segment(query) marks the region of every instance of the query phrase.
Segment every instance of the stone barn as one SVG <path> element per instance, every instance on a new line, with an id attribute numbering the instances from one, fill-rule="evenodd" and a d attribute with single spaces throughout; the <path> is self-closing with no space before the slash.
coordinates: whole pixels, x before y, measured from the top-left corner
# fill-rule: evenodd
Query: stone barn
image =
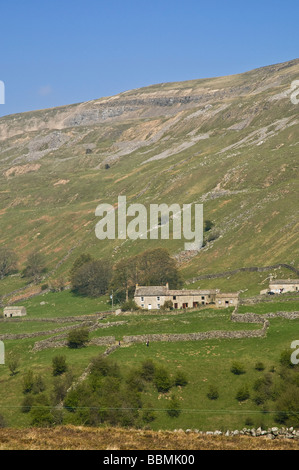
<path id="1" fill-rule="evenodd" d="M 26 308 L 22 306 L 10 306 L 12 307 L 8 307 L 4 308 L 3 315 L 4 313 L 4 318 L 10 318 L 26 316 L 27 314 Z"/>
<path id="2" fill-rule="evenodd" d="M 287 280 L 270 280 L 269 286 L 269 290 L 274 293 L 296 292 L 299 292 L 299 279 L 295 279 L 291 280 Z"/>

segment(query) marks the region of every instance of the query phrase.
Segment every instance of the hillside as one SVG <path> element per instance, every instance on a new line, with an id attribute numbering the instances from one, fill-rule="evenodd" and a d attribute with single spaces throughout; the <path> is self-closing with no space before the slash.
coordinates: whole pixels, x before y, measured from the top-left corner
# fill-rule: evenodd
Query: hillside
<path id="1" fill-rule="evenodd" d="M 84 251 L 99 257 L 108 256 L 115 260 L 158 246 L 166 247 L 174 255 L 178 255 L 183 276 L 187 279 L 206 273 L 226 271 L 236 268 L 284 263 L 298 267 L 298 152 L 299 146 L 298 107 L 290 101 L 291 83 L 299 77 L 299 59 L 287 63 L 270 66 L 233 76 L 155 85 L 84 103 L 4 117 L 0 119 L 0 243 L 17 251 L 21 267 L 29 253 L 37 247 L 46 255 L 51 277 L 64 276 L 77 256 Z M 96 224 L 95 209 L 100 202 L 115 204 L 119 195 L 126 195 L 128 204 L 138 202 L 147 206 L 152 203 L 204 203 L 204 219 L 212 219 L 217 237 L 191 258 L 184 256 L 184 240 L 99 241 L 95 236 L 94 229 Z M 8 290 L 23 284 L 17 279 L 10 283 Z M 293 272 L 283 271 L 282 276 L 296 276 Z M 262 279 L 254 280 L 256 284 L 268 277 L 265 272 Z M 246 288 L 246 279 L 238 288 Z"/>

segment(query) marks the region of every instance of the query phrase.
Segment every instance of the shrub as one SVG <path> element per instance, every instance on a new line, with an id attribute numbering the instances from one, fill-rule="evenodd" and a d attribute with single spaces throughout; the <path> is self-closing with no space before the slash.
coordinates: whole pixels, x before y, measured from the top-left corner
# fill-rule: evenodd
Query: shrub
<path id="1" fill-rule="evenodd" d="M 294 365 L 291 361 L 291 357 L 293 350 L 289 349 L 283 350 L 280 356 L 280 364 L 285 367 L 289 368 L 293 368 L 294 366 Z"/>
<path id="2" fill-rule="evenodd" d="M 143 379 L 147 381 L 151 381 L 154 379 L 155 371 L 156 366 L 155 365 L 151 359 L 149 359 L 144 361 L 143 361 L 141 365 L 141 370 L 140 374 Z"/>
<path id="3" fill-rule="evenodd" d="M 45 392 L 46 387 L 42 377 L 40 376 L 42 375 L 37 375 L 39 376 L 34 377 L 33 385 L 32 387 L 32 391 L 34 394 L 38 394 L 43 392 L 44 390 Z"/>
<path id="4" fill-rule="evenodd" d="M 164 393 L 168 392 L 172 386 L 172 382 L 169 374 L 167 370 L 163 367 L 159 367 L 155 369 L 154 379 L 154 383 L 158 391 Z"/>
<path id="5" fill-rule="evenodd" d="M 68 335 L 68 346 L 73 349 L 76 349 L 84 347 L 89 340 L 89 331 L 84 328 L 81 328 L 70 331 Z"/>
<path id="6" fill-rule="evenodd" d="M 29 394 L 25 396 L 22 402 L 21 409 L 22 413 L 28 413 L 31 411 L 34 401 L 34 400 L 33 396 Z"/>
<path id="7" fill-rule="evenodd" d="M 234 363 L 233 361 L 231 368 L 231 372 L 236 375 L 241 375 L 245 373 L 246 372 L 245 367 L 242 363 L 235 361 Z"/>
<path id="8" fill-rule="evenodd" d="M 176 374 L 174 381 L 174 385 L 177 386 L 185 386 L 189 383 L 188 382 L 187 378 L 184 372 L 180 371 L 179 370 Z"/>
<path id="9" fill-rule="evenodd" d="M 15 356 L 11 356 L 8 358 L 8 362 L 7 365 L 11 373 L 11 376 L 13 376 L 17 374 L 17 370 L 20 364 L 20 362 L 19 357 Z"/>
<path id="10" fill-rule="evenodd" d="M 149 405 L 148 404 L 148 409 L 145 409 L 142 414 L 142 421 L 147 424 L 148 424 L 154 421 L 156 418 L 157 417 L 155 412 L 151 409 L 149 409 L 153 406 Z"/>
<path id="11" fill-rule="evenodd" d="M 219 394 L 218 389 L 215 385 L 210 385 L 207 395 L 207 397 L 211 400 L 215 400 L 219 398 Z"/>
<path id="12" fill-rule="evenodd" d="M 244 401 L 250 398 L 250 394 L 249 389 L 247 385 L 244 385 L 238 390 L 236 395 L 236 399 L 241 402 L 242 401 Z"/>
<path id="13" fill-rule="evenodd" d="M 265 367 L 263 363 L 261 362 L 257 362 L 255 365 L 255 370 L 260 371 L 264 371 L 265 369 Z"/>
<path id="14" fill-rule="evenodd" d="M 127 385 L 130 390 L 134 390 L 138 392 L 142 392 L 143 391 L 145 387 L 145 383 L 144 381 L 138 372 L 139 371 L 131 370 L 126 380 Z"/>
<path id="15" fill-rule="evenodd" d="M 61 375 L 67 371 L 66 356 L 62 355 L 58 355 L 52 358 L 52 360 L 53 376 L 57 376 Z"/>
<path id="16" fill-rule="evenodd" d="M 107 358 L 100 355 L 99 356 L 93 359 L 92 361 L 91 370 L 91 374 L 94 375 L 98 375 L 106 377 L 107 376 L 116 377 L 120 377 L 120 369 L 117 363 L 112 361 L 108 358 Z"/>
<path id="17" fill-rule="evenodd" d="M 23 393 L 26 394 L 31 392 L 33 388 L 34 382 L 34 376 L 32 370 L 28 370 L 24 376 L 23 379 Z"/>
<path id="18" fill-rule="evenodd" d="M 53 384 L 53 393 L 52 398 L 53 396 L 53 401 L 56 405 L 63 401 L 67 393 L 69 383 L 63 378 L 59 376 L 60 377 L 55 377 Z"/>
<path id="19" fill-rule="evenodd" d="M 178 417 L 179 416 L 181 412 L 180 408 L 180 404 L 177 398 L 173 395 L 167 407 L 167 414 L 172 418 Z"/>
<path id="20" fill-rule="evenodd" d="M 170 300 L 166 300 L 162 306 L 161 305 L 161 310 L 172 310 L 173 308 L 173 302 Z"/>
<path id="21" fill-rule="evenodd" d="M 245 422 L 245 426 L 251 427 L 254 426 L 254 421 L 252 419 L 248 417 L 249 418 L 246 418 Z"/>
<path id="22" fill-rule="evenodd" d="M 39 427 L 49 427 L 54 425 L 54 419 L 50 408 L 50 404 L 47 397 L 43 395 L 39 395 L 34 402 L 34 406 L 31 411 L 31 425 Z"/>
<path id="23" fill-rule="evenodd" d="M 121 309 L 123 312 L 128 311 L 134 311 L 139 310 L 139 308 L 135 301 L 131 299 L 122 304 Z"/>

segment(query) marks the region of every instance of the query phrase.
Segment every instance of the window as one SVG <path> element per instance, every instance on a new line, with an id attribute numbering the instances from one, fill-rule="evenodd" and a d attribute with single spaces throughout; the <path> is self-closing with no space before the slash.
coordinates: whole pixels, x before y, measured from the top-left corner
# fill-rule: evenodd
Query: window
<path id="1" fill-rule="evenodd" d="M 144 297 L 142 295 L 141 299 L 142 303 L 144 301 Z"/>
<path id="2" fill-rule="evenodd" d="M 160 297 L 158 295 L 157 297 L 157 301 L 160 301 Z"/>
<path id="3" fill-rule="evenodd" d="M 173 299 L 174 300 L 176 300 L 176 296 L 174 294 Z"/>
<path id="4" fill-rule="evenodd" d="M 203 299 L 201 300 L 205 300 L 205 297 L 204 296 L 200 297 Z"/>
<path id="5" fill-rule="evenodd" d="M 157 304 L 157 308 L 160 309 L 160 304 Z"/>
<path id="6" fill-rule="evenodd" d="M 144 304 L 141 304 L 141 307 L 144 308 Z"/>

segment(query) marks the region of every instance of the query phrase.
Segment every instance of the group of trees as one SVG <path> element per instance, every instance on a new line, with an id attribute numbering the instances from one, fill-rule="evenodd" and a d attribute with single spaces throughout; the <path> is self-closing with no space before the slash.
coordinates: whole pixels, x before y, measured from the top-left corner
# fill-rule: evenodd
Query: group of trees
<path id="1" fill-rule="evenodd" d="M 259 407 L 263 413 L 267 413 L 271 409 L 275 408 L 275 413 L 274 418 L 277 423 L 284 426 L 292 426 L 297 428 L 299 425 L 299 365 L 292 364 L 291 359 L 292 350 L 287 349 L 281 352 L 279 367 L 277 369 L 272 366 L 267 372 L 265 364 L 260 361 L 257 362 L 254 367 L 261 375 L 251 384 L 243 384 L 236 392 L 235 398 L 240 402 L 250 399 Z M 244 364 L 235 360 L 231 366 L 231 372 L 238 376 L 246 374 L 246 368 Z M 218 398 L 217 394 L 218 390 L 216 389 L 215 393 L 208 397 L 214 400 Z"/>
<path id="2" fill-rule="evenodd" d="M 22 272 L 22 275 L 30 279 L 37 280 L 46 272 L 46 266 L 45 259 L 41 252 L 35 251 L 28 255 L 25 267 Z M 11 250 L 6 247 L 0 247 L 0 279 L 17 272 L 18 258 L 15 252 Z"/>
<path id="3" fill-rule="evenodd" d="M 172 387 L 187 385 L 188 381 L 183 372 L 177 373 L 173 379 L 165 367 L 156 364 L 150 360 L 143 361 L 140 367 L 129 370 L 124 374 L 117 363 L 108 358 L 99 355 L 93 360 L 88 379 L 77 387 L 69 392 L 64 401 L 64 406 L 70 412 L 66 420 L 75 424 L 99 425 L 104 423 L 115 426 L 133 426 L 142 427 L 156 419 L 156 415 L 150 402 L 147 401 L 148 392 L 152 386 L 158 393 L 168 393 Z M 167 408 L 167 414 L 171 417 L 177 417 L 180 413 L 180 407 L 178 399 L 172 393 Z"/>
<path id="4" fill-rule="evenodd" d="M 133 295 L 136 284 L 145 285 L 165 285 L 168 281 L 171 288 L 175 289 L 182 286 L 182 280 L 178 271 L 175 260 L 171 258 L 167 250 L 160 248 L 148 250 L 138 255 L 121 260 L 113 266 L 109 260 L 94 260 L 89 254 L 83 254 L 75 261 L 70 274 L 73 291 L 79 294 L 94 297 L 105 294 L 109 290 L 113 290 L 115 301 L 118 302 L 128 301 Z"/>
<path id="5" fill-rule="evenodd" d="M 21 407 L 22 413 L 29 413 L 31 420 L 31 425 L 46 427 L 62 424 L 88 425 L 95 426 L 106 424 L 113 426 L 135 427 L 142 428 L 158 418 L 149 399 L 149 395 L 157 393 L 164 394 L 171 392 L 167 397 L 166 413 L 172 418 L 178 417 L 180 413 L 180 403 L 172 388 L 186 386 L 188 381 L 184 373 L 180 371 L 172 377 L 165 367 L 150 360 L 143 361 L 140 366 L 129 370 L 122 370 L 118 363 L 107 357 L 100 355 L 92 360 L 88 377 L 75 387 L 71 387 L 74 378 L 64 355 L 58 355 L 52 358 L 52 370 L 53 382 L 51 388 L 47 380 L 47 387 L 42 377 L 31 370 L 27 370 L 23 376 L 23 391 L 24 397 Z"/>

